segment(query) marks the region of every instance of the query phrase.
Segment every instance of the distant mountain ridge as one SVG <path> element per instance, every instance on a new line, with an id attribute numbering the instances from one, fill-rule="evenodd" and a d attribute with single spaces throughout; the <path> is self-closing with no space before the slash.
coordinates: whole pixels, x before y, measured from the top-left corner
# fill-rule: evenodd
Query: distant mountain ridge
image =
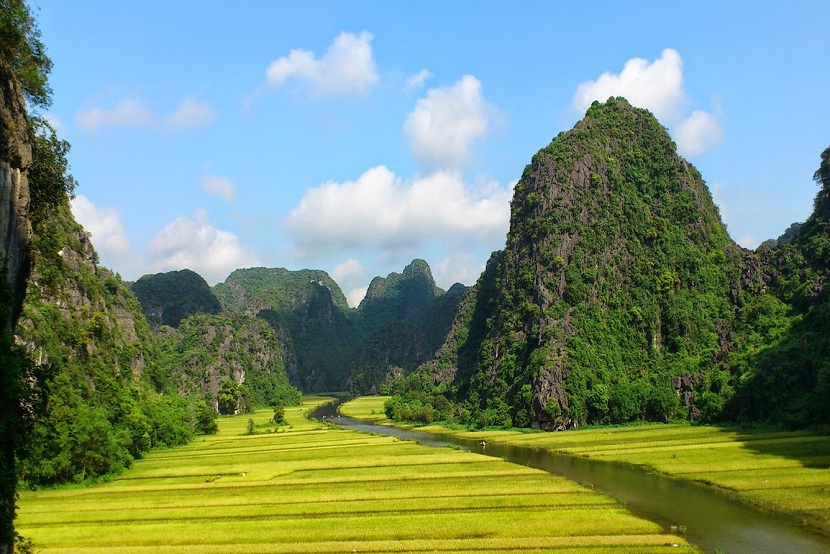
<path id="1" fill-rule="evenodd" d="M 196 314 L 217 314 L 223 309 L 218 299 L 213 293 L 206 281 L 199 274 L 187 269 L 144 276 L 131 285 L 131 289 L 141 303 L 143 311 L 149 322 L 156 327 L 163 325 L 177 327 L 184 318 Z"/>
<path id="2" fill-rule="evenodd" d="M 396 375 L 406 374 L 431 357 L 444 340 L 466 287 L 458 283 L 447 292 L 437 287 L 427 261 L 415 259 L 402 272 L 374 278 L 359 308 L 350 308 L 341 289 L 326 272 L 319 270 L 289 270 L 282 268 L 251 268 L 234 270 L 226 280 L 211 289 L 211 295 L 221 303 L 221 315 L 241 314 L 265 320 L 279 336 L 284 352 L 284 367 L 292 384 L 305 391 L 334 391 L 350 389 L 355 392 L 377 391 L 379 386 Z M 134 284 L 146 313 L 154 314 L 163 311 L 163 306 L 178 306 L 190 308 L 189 314 L 211 313 L 188 295 L 193 291 L 205 298 L 201 277 L 189 270 L 143 277 Z"/>

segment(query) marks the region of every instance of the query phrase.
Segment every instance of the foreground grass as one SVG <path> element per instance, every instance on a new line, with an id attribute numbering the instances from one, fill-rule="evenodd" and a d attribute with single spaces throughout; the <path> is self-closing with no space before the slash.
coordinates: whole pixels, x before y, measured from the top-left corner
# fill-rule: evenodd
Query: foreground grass
<path id="1" fill-rule="evenodd" d="M 247 415 L 220 419 L 217 436 L 204 437 L 184 447 L 152 453 L 119 478 L 96 486 L 24 492 L 19 501 L 18 531 L 31 538 L 43 553 L 152 553 L 415 552 L 515 552 L 535 551 L 580 552 L 695 552 L 682 538 L 665 533 L 658 525 L 636 517 L 612 499 L 593 492 L 577 484 L 536 470 L 453 449 L 438 449 L 329 426 L 306 419 L 303 413 L 326 399 L 306 397 L 304 407 L 285 410 L 289 425 L 271 433 L 246 435 Z M 273 413 L 267 410 L 254 415 L 255 422 L 264 423 Z"/>
<path id="2" fill-rule="evenodd" d="M 735 495 L 743 500 L 768 509 L 788 513 L 830 535 L 830 437 L 802 432 L 788 432 L 764 430 L 744 430 L 731 427 L 651 424 L 637 426 L 578 430 L 561 433 L 526 433 L 511 431 L 454 431 L 438 426 L 423 427 L 419 430 L 442 433 L 452 433 L 462 437 L 543 449 L 602 460 L 622 462 L 643 466 L 668 475 L 707 483 Z M 360 411 L 381 410 L 386 397 L 372 397 L 368 399 L 361 398 Z"/>

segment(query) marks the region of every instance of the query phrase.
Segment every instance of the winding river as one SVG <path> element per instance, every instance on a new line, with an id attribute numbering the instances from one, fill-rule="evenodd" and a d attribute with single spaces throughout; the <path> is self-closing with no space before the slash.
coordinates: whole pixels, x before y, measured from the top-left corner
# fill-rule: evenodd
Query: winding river
<path id="1" fill-rule="evenodd" d="M 718 550 L 727 554 L 807 554 L 830 553 L 830 538 L 798 525 L 784 517 L 762 511 L 732 499 L 706 486 L 689 481 L 667 477 L 630 465 L 600 461 L 514 446 L 489 443 L 483 447 L 478 441 L 393 428 L 356 420 L 338 415 L 339 401 L 319 407 L 311 416 L 320 419 L 324 418 L 344 427 L 361 431 L 393 436 L 434 447 L 460 447 L 466 450 L 500 458 L 510 462 L 541 469 L 577 482 L 584 483 L 623 502 L 633 513 L 663 525 L 668 532 L 685 526 L 687 540 L 707 552 Z"/>

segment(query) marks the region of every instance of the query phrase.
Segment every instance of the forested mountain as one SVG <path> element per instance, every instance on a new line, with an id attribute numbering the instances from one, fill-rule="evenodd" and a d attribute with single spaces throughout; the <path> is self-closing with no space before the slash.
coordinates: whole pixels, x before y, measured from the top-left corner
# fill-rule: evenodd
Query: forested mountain
<path id="1" fill-rule="evenodd" d="M 436 357 L 410 378 L 395 383 L 398 394 L 389 411 L 398 417 L 449 417 L 477 425 L 526 426 L 559 429 L 583 424 L 683 418 L 724 419 L 782 419 L 790 425 L 814 421 L 827 374 L 826 310 L 826 226 L 819 215 L 825 192 L 820 193 L 815 214 L 792 242 L 761 256 L 738 247 L 729 237 L 699 172 L 679 156 L 667 132 L 650 113 L 613 98 L 604 104 L 594 103 L 573 130 L 561 134 L 534 156 L 515 189 L 506 249 L 494 254 L 480 279 L 464 301 L 451 333 Z"/>
<path id="2" fill-rule="evenodd" d="M 293 384 L 306 391 L 343 390 L 348 387 L 357 392 L 375 390 L 391 374 L 408 373 L 431 356 L 444 339 L 464 289 L 462 285 L 454 286 L 448 294 L 436 286 L 428 264 L 422 260 L 414 260 L 401 272 L 373 279 L 364 299 L 356 310 L 349 308 L 341 289 L 325 272 L 317 270 L 290 271 L 282 268 L 253 268 L 234 271 L 225 282 L 212 289 L 221 302 L 225 313 L 240 313 L 264 319 L 277 331 L 286 352 L 286 369 Z"/>
<path id="3" fill-rule="evenodd" d="M 36 368 L 33 381 L 37 414 L 29 445 L 22 457 L 22 478 L 31 484 L 54 483 L 85 479 L 119 471 L 154 446 L 181 444 L 195 433 L 209 430 L 212 424 L 207 405 L 198 397 L 161 396 L 148 384 L 154 377 L 167 371 L 160 365 L 158 345 L 134 295 L 111 271 L 97 266 L 97 256 L 88 235 L 74 220 L 69 210 L 68 202 L 64 202 L 34 234 L 35 264 L 16 338 L 29 353 Z"/>
<path id="4" fill-rule="evenodd" d="M 359 329 L 350 314 L 346 299 L 338 285 L 324 271 L 314 270 L 289 271 L 281 268 L 251 268 L 235 270 L 224 283 L 217 284 L 213 289 L 226 312 L 246 314 L 264 319 L 283 337 L 287 356 L 294 365 L 287 368 L 293 383 L 303 390 L 344 390 L 349 377 L 349 364 L 360 338 Z"/>
<path id="5" fill-rule="evenodd" d="M 815 199 L 813 213 L 793 238 L 777 247 L 764 251 L 761 257 L 769 288 L 756 302 L 759 325 L 769 330 L 764 346 L 755 351 L 741 376 L 742 385 L 735 408 L 742 419 L 776 421 L 792 426 L 830 424 L 830 301 L 830 147 L 821 154 L 820 165 L 813 178 L 820 188 Z"/>
<path id="6" fill-rule="evenodd" d="M 358 308 L 359 315 L 363 328 L 370 332 L 361 345 L 357 357 L 352 365 L 351 391 L 358 394 L 376 393 L 394 377 L 398 377 L 411 373 L 417 366 L 431 358 L 445 339 L 466 287 L 457 283 L 446 292 L 436 286 L 428 264 L 424 260 L 416 259 L 407 266 L 402 273 L 391 273 L 386 278 L 376 277 L 369 286 L 366 296 Z"/>
<path id="7" fill-rule="evenodd" d="M 199 274 L 187 269 L 143 276 L 130 287 L 140 302 L 144 313 L 150 323 L 156 327 L 163 325 L 177 327 L 182 320 L 191 315 L 198 314 L 217 314 L 222 310 L 221 305 L 205 280 Z"/>
<path id="8" fill-rule="evenodd" d="M 275 331 L 263 320 L 242 314 L 215 315 L 197 314 L 183 320 L 178 328 L 165 327 L 160 332 L 164 367 L 171 369 L 163 376 L 166 381 L 164 389 L 175 390 L 184 395 L 202 394 L 215 411 L 225 414 L 243 412 L 255 407 L 298 404 L 300 397 L 299 392 L 289 384 L 284 365 L 284 353 L 281 342 Z"/>
<path id="9" fill-rule="evenodd" d="M 198 433 L 214 433 L 216 412 L 230 413 L 298 401 L 299 393 L 287 383 L 281 345 L 273 330 L 261 321 L 241 314 L 233 317 L 199 314 L 180 321 L 178 329 L 163 325 L 157 334 L 148 322 L 136 297 L 118 275 L 97 265 L 97 256 L 88 234 L 74 221 L 66 198 L 34 233 L 35 264 L 17 331 L 17 341 L 27 350 L 33 362 L 31 408 L 35 417 L 28 448 L 21 452 L 21 477 L 31 485 L 79 481 L 120 471 L 153 447 L 182 444 Z M 170 306 L 184 306 L 174 293 L 164 295 Z M 178 292 L 187 296 L 194 287 L 179 287 Z"/>

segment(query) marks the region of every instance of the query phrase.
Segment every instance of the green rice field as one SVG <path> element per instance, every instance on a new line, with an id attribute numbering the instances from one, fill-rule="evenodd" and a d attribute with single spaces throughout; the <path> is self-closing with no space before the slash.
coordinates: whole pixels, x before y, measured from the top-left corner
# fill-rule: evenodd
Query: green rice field
<path id="1" fill-rule="evenodd" d="M 102 484 L 22 492 L 19 502 L 18 532 L 35 541 L 36 550 L 45 553 L 151 553 L 416 552 L 632 552 L 697 552 L 681 537 L 666 533 L 659 525 L 634 516 L 616 501 L 570 481 L 534 469 L 451 448 L 435 449 L 400 440 L 343 429 L 306 419 L 305 412 L 329 399 L 307 397 L 303 407 L 285 409 L 288 425 L 272 430 L 261 424 L 259 434 L 246 434 L 249 415 L 220 418 L 218 435 L 199 438 L 185 447 L 153 452 L 117 478 Z M 272 414 L 270 410 L 254 414 L 255 423 L 264 424 Z"/>
<path id="2" fill-rule="evenodd" d="M 644 466 L 667 475 L 688 479 L 712 485 L 747 502 L 775 511 L 785 512 L 830 535 L 830 436 L 799 432 L 760 430 L 746 430 L 732 427 L 696 426 L 685 424 L 645 424 L 641 425 L 610 428 L 596 428 L 555 433 L 527 433 L 512 431 L 454 431 L 438 426 L 423 427 L 418 430 L 443 433 L 453 433 L 461 437 L 538 448 L 601 460 L 621 462 Z M 360 412 L 383 412 L 384 397 L 360 398 L 355 417 L 360 417 Z M 342 410 L 344 414 L 352 411 L 347 403 Z"/>

